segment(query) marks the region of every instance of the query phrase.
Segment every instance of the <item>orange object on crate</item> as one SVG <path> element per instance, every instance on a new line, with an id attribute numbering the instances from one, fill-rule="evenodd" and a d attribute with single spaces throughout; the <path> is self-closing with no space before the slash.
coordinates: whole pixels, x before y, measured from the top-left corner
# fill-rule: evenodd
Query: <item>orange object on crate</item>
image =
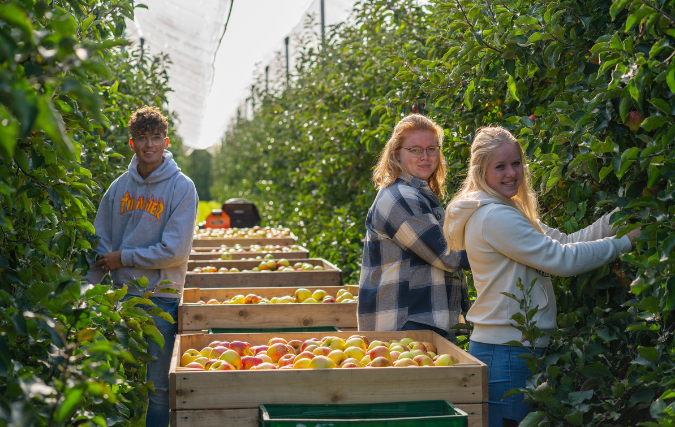
<path id="1" fill-rule="evenodd" d="M 207 216 L 205 220 L 206 224 L 205 224 L 204 228 L 230 228 L 230 217 L 221 209 L 213 209 L 211 213 Z"/>

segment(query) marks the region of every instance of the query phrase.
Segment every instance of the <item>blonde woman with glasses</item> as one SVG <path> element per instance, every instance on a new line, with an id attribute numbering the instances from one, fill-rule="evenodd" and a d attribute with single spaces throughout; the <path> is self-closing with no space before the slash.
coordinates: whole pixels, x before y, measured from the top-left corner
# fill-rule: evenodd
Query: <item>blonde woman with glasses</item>
<path id="1" fill-rule="evenodd" d="M 396 126 L 391 137 L 381 153 L 373 174 L 373 180 L 379 191 L 366 219 L 367 228 L 359 286 L 358 313 L 359 330 L 432 330 L 446 337 L 455 335 L 450 328 L 457 323 L 461 312 L 468 310 L 469 300 L 461 268 L 468 268 L 465 252 L 448 252 L 442 232 L 444 210 L 439 200 L 444 194 L 447 166 L 441 154 L 444 133 L 442 128 L 431 120 L 419 114 L 412 114 L 402 119 Z"/>
<path id="2" fill-rule="evenodd" d="M 611 262 L 621 254 L 633 250 L 635 237 L 640 233 L 638 229 L 619 239 L 614 238 L 615 232 L 609 225 L 609 213 L 588 227 L 572 234 L 566 235 L 540 222 L 536 192 L 531 188 L 529 172 L 522 149 L 514 136 L 503 127 L 486 127 L 478 130 L 472 145 L 468 174 L 463 184 L 448 206 L 446 212 L 445 234 L 450 248 L 456 251 L 466 249 L 471 266 L 477 297 L 466 317 L 474 325 L 468 352 L 489 366 L 489 426 L 517 425 L 529 413 L 529 405 L 523 402 L 523 395 L 519 394 L 502 400 L 503 394 L 510 389 L 523 387 L 530 373 L 523 358 L 516 357 L 530 350 L 517 346 L 506 345 L 510 341 L 523 342 L 520 331 L 513 327 L 512 315 L 520 310 L 518 303 L 502 294 L 522 295 L 516 284 L 519 279 L 527 288 L 534 279 L 535 283 L 531 293 L 532 305 L 540 307 L 534 319 L 546 336 L 534 344 L 538 353 L 543 354 L 548 343 L 550 334 L 556 327 L 556 301 L 550 275 L 569 277 L 589 271 Z"/>

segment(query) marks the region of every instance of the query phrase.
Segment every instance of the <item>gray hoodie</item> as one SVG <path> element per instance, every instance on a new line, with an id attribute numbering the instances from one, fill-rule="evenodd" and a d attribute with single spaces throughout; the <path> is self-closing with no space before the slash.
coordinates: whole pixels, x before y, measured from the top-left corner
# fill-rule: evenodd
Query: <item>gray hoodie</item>
<path id="1" fill-rule="evenodd" d="M 527 287 L 536 279 L 531 295 L 533 306 L 538 306 L 539 310 L 534 319 L 546 336 L 536 343 L 536 347 L 546 347 L 550 334 L 556 327 L 556 302 L 550 274 L 567 277 L 584 273 L 609 263 L 621 254 L 631 251 L 631 243 L 628 237 L 614 239 L 615 232 L 609 225 L 609 213 L 581 231 L 566 235 L 539 222 L 545 234 L 539 233 L 519 211 L 484 193 L 469 193 L 466 199 L 449 206 L 446 212 L 446 235 L 461 249 L 466 249 L 478 297 L 465 317 L 475 325 L 470 340 L 488 344 L 503 344 L 509 341 L 518 341 L 522 335 L 513 325 L 512 315 L 520 311 L 519 304 L 501 293 L 508 292 L 522 299 L 522 294 L 516 285 L 518 278 Z"/>
<path id="2" fill-rule="evenodd" d="M 138 161 L 135 155 L 132 159 L 128 170 L 112 183 L 102 200 L 94 224 L 96 235 L 100 238 L 95 251 L 100 255 L 115 251 L 121 251 L 122 267 L 111 271 L 113 283 L 119 286 L 131 280 L 146 276 L 150 289 L 163 280 L 169 280 L 174 284 L 166 285 L 182 293 L 197 214 L 198 198 L 193 181 L 181 172 L 169 151 L 165 151 L 163 164 L 144 180 L 137 171 Z M 85 278 L 90 283 L 100 283 L 105 273 L 94 263 Z M 180 298 L 175 294 L 163 293 L 158 296 L 170 298 Z M 139 295 L 139 291 L 130 286 L 128 294 Z"/>

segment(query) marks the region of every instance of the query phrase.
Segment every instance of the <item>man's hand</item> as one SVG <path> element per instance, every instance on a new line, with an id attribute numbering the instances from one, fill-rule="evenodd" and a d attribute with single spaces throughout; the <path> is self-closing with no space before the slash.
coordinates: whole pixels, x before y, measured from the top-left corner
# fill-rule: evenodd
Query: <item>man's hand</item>
<path id="1" fill-rule="evenodd" d="M 121 251 L 114 251 L 116 252 L 111 252 L 100 256 L 96 263 L 101 269 L 103 271 L 107 273 L 113 270 L 122 266 L 121 259 Z"/>

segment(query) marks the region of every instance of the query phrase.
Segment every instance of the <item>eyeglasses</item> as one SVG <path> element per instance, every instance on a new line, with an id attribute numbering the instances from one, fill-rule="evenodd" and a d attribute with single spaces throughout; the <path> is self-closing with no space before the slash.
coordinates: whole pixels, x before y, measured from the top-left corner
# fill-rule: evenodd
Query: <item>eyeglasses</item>
<path id="1" fill-rule="evenodd" d="M 136 142 L 137 141 L 142 144 L 147 144 L 149 140 L 154 145 L 158 145 L 164 142 L 165 138 L 167 138 L 163 135 L 157 134 L 153 135 L 139 135 L 133 138 Z"/>
<path id="2" fill-rule="evenodd" d="M 428 157 L 434 157 L 438 156 L 439 152 L 439 146 L 433 146 L 428 148 L 414 147 L 400 147 L 407 150 L 413 157 L 418 158 L 422 156 L 422 153 L 426 151 Z"/>

